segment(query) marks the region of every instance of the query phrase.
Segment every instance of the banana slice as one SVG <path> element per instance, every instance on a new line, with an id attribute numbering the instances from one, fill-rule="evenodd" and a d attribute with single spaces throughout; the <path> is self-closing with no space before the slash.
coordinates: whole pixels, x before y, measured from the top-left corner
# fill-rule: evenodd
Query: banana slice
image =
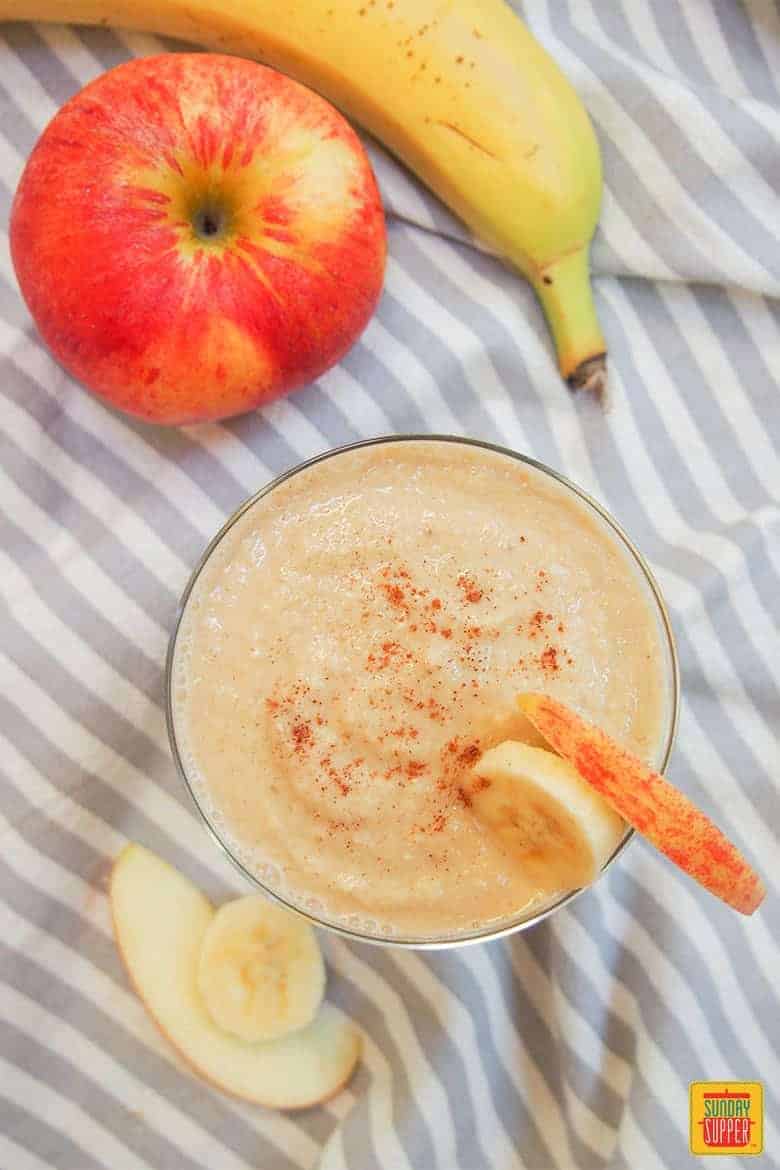
<path id="1" fill-rule="evenodd" d="M 209 1013 L 220 1028 L 246 1042 L 268 1041 L 305 1027 L 313 1020 L 322 1002 L 325 986 L 325 967 L 314 931 L 301 917 L 272 903 L 262 895 L 252 895 L 226 903 L 220 907 L 205 931 L 198 966 L 198 988 Z"/>
<path id="2" fill-rule="evenodd" d="M 583 887 L 593 881 L 624 835 L 627 824 L 589 785 L 569 763 L 549 751 L 518 742 L 506 741 L 485 753 L 473 770 L 477 778 L 470 791 L 472 811 L 543 894 Z"/>

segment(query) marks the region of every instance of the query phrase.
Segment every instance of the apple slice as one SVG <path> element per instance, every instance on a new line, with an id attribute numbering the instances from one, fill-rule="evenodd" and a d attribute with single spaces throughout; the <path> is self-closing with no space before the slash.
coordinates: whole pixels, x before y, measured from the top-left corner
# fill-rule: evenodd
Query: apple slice
<path id="1" fill-rule="evenodd" d="M 297 1109 L 315 1105 L 334 1095 L 347 1082 L 359 1057 L 360 1039 L 357 1029 L 330 1005 L 324 1004 L 312 1023 L 301 1030 L 267 1043 L 247 1043 L 218 1028 L 211 1018 L 198 989 L 198 968 L 203 941 L 216 912 L 206 898 L 189 880 L 149 850 L 137 844 L 129 844 L 117 858 L 111 874 L 110 899 L 117 944 L 133 985 L 161 1032 L 199 1075 L 224 1091 L 254 1103 L 282 1109 Z"/>
<path id="2" fill-rule="evenodd" d="M 484 753 L 473 769 L 478 779 L 469 792 L 472 812 L 505 847 L 543 894 L 579 888 L 592 882 L 619 843 L 626 830 L 625 823 L 604 799 L 585 782 L 574 767 L 550 751 L 515 741 L 506 741 Z"/>
<path id="3" fill-rule="evenodd" d="M 762 902 L 766 892 L 762 880 L 738 850 L 709 819 L 681 792 L 637 757 L 619 745 L 600 729 L 587 722 L 563 704 L 547 695 L 528 693 L 517 697 L 521 710 L 555 750 L 575 767 L 581 776 L 626 820 L 672 861 L 712 893 L 742 913 L 751 915 Z"/>

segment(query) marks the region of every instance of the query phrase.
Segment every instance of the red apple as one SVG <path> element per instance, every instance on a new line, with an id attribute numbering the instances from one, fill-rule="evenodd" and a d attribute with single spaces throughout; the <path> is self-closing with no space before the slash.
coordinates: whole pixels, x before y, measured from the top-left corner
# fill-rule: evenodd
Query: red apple
<path id="1" fill-rule="evenodd" d="M 259 406 L 317 377 L 348 350 L 369 320 L 380 296 L 385 256 L 384 216 L 373 173 L 360 141 L 343 117 L 321 97 L 277 72 L 245 59 L 213 54 L 166 54 L 125 63 L 93 81 L 58 112 L 37 143 L 19 183 L 10 220 L 11 252 L 20 287 L 41 334 L 57 359 L 90 389 L 124 411 L 150 421 L 170 424 L 226 417 Z"/>

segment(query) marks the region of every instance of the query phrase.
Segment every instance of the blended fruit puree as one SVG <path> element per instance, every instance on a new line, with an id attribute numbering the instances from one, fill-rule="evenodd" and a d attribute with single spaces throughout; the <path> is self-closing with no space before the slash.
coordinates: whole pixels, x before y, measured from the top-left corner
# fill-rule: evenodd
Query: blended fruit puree
<path id="1" fill-rule="evenodd" d="M 544 690 L 570 704 L 649 761 L 656 762 L 668 720 L 661 634 L 654 601 L 625 549 L 584 503 L 549 477 L 507 456 L 476 447 L 431 440 L 379 444 L 337 455 L 291 477 L 255 503 L 226 534 L 198 578 L 179 630 L 174 668 L 174 713 L 177 742 L 197 799 L 225 843 L 256 876 L 296 904 L 336 922 L 389 935 L 420 937 L 467 932 L 515 915 L 556 892 L 534 885 L 470 812 L 471 767 L 483 750 L 511 737 L 542 743 L 514 706 L 519 690 Z"/>

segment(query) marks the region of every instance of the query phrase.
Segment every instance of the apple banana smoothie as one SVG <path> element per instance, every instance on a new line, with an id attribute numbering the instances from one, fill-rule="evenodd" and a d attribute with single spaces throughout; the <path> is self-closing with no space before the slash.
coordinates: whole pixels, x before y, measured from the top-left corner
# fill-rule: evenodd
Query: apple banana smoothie
<path id="1" fill-rule="evenodd" d="M 473 770 L 485 752 L 506 740 L 543 744 L 515 704 L 518 691 L 543 691 L 573 706 L 651 764 L 661 765 L 671 737 L 673 668 L 661 605 L 636 555 L 610 522 L 568 484 L 512 454 L 463 441 L 412 438 L 360 445 L 318 460 L 271 486 L 228 525 L 194 578 L 172 646 L 170 716 L 175 751 L 200 809 L 230 854 L 267 889 L 322 921 L 372 936 L 407 939 L 451 938 L 485 932 L 526 916 L 562 892 L 545 864 L 546 842 L 572 827 L 545 820 L 533 848 L 533 865 L 473 813 L 475 791 L 490 782 Z M 618 846 L 625 827 L 616 820 L 613 845 Z"/>

